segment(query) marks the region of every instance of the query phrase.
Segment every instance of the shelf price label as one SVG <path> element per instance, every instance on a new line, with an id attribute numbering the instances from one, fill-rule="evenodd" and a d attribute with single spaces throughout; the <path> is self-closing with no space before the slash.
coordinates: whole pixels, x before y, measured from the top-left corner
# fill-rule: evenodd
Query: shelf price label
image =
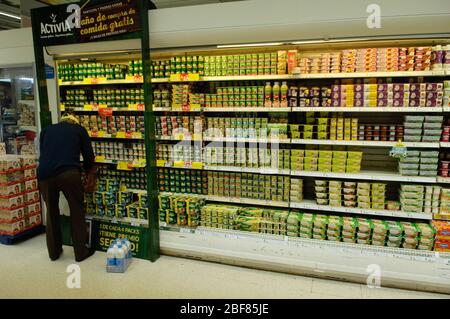
<path id="1" fill-rule="evenodd" d="M 117 169 L 120 170 L 131 171 L 133 167 L 133 164 L 131 162 L 119 161 L 117 164 Z"/>
<path id="2" fill-rule="evenodd" d="M 126 138 L 126 133 L 124 132 L 117 132 L 116 134 L 116 138 L 123 138 L 121 139 Z"/>
<path id="3" fill-rule="evenodd" d="M 97 136 L 98 138 L 98 131 L 90 131 L 89 133 L 90 137 L 96 138 Z"/>
<path id="4" fill-rule="evenodd" d="M 85 106 L 84 104 L 83 110 L 87 111 L 91 111 L 94 110 L 94 106 L 90 104 L 86 104 Z"/>
<path id="5" fill-rule="evenodd" d="M 165 167 L 166 162 L 163 160 L 157 160 L 157 167 Z"/>
<path id="6" fill-rule="evenodd" d="M 200 111 L 201 109 L 201 104 L 191 104 L 190 107 L 190 111 Z"/>
<path id="7" fill-rule="evenodd" d="M 182 80 L 181 79 L 181 75 L 179 74 L 171 74 L 169 80 L 169 81 L 173 82 Z"/>
<path id="8" fill-rule="evenodd" d="M 175 140 L 184 140 L 185 138 L 184 139 L 184 134 L 182 133 L 177 133 L 179 134 L 175 134 L 174 137 Z"/>
<path id="9" fill-rule="evenodd" d="M 203 167 L 203 163 L 201 162 L 192 162 L 191 167 L 194 169 L 202 169 Z"/>
<path id="10" fill-rule="evenodd" d="M 134 132 L 132 133 L 131 134 L 131 138 L 136 139 L 142 139 L 142 133 L 140 132 Z"/>
<path id="11" fill-rule="evenodd" d="M 60 111 L 63 111 L 64 113 L 65 109 L 65 104 L 60 104 Z"/>
<path id="12" fill-rule="evenodd" d="M 107 78 L 103 77 L 97 78 L 99 77 L 94 77 L 96 78 L 85 78 L 83 79 L 83 83 L 88 84 L 96 84 L 105 83 L 107 82 Z"/>
<path id="13" fill-rule="evenodd" d="M 194 74 L 191 73 L 187 74 L 171 74 L 169 80 L 169 81 L 173 82 L 177 82 L 184 81 L 184 82 L 189 81 L 199 81 L 200 79 L 200 75 L 198 74 Z"/>
<path id="14" fill-rule="evenodd" d="M 146 165 L 146 161 L 141 159 L 142 160 L 133 161 L 132 163 L 132 167 L 137 168 L 144 168 Z"/>
<path id="15" fill-rule="evenodd" d="M 183 110 L 182 109 L 182 105 L 180 104 L 172 104 L 172 110 L 177 111 Z"/>
<path id="16" fill-rule="evenodd" d="M 95 162 L 105 162 L 106 158 L 105 160 L 105 156 L 96 156 L 95 158 Z"/>
<path id="17" fill-rule="evenodd" d="M 103 108 L 98 108 L 98 110 L 99 116 L 104 117 L 112 117 L 113 113 L 113 109 L 111 108 L 107 108 L 101 107 Z"/>
<path id="18" fill-rule="evenodd" d="M 183 161 L 174 161 L 174 165 L 173 166 L 177 168 L 185 168 L 185 162 Z"/>
<path id="19" fill-rule="evenodd" d="M 145 111 L 145 104 L 139 103 L 141 104 L 129 104 L 128 106 L 128 110 L 133 111 Z"/>
<path id="20" fill-rule="evenodd" d="M 125 81 L 126 80 L 127 82 L 142 83 L 143 81 L 143 76 L 138 74 L 136 75 L 126 75 Z"/>

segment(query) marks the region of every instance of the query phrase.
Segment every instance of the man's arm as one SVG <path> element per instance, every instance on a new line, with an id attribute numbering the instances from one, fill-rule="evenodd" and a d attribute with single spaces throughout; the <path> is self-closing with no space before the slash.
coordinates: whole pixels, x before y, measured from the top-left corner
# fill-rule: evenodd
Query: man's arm
<path id="1" fill-rule="evenodd" d="M 81 151 L 83 158 L 84 161 L 83 166 L 85 170 L 85 171 L 89 171 L 94 165 L 95 161 L 95 158 L 90 138 L 85 128 L 81 126 Z"/>

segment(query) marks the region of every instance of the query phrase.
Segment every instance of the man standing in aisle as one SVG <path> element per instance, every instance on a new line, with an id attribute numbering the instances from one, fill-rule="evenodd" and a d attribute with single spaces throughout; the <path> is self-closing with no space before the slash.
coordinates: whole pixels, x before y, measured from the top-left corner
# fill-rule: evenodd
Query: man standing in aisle
<path id="1" fill-rule="evenodd" d="M 88 174 L 88 182 L 91 188 L 95 181 L 94 153 L 88 133 L 80 124 L 77 118 L 72 114 L 66 113 L 61 119 L 60 123 L 48 126 L 40 134 L 40 157 L 37 172 L 40 190 L 47 208 L 47 218 L 46 235 L 48 252 L 51 260 L 57 260 L 62 252 L 62 239 L 59 210 L 59 193 L 62 191 L 68 202 L 70 210 L 70 217 L 71 233 L 76 262 L 82 261 L 92 255 L 96 250 L 87 247 L 87 235 L 84 206 L 84 192 L 81 175 L 80 152 L 83 157 L 83 168 Z"/>

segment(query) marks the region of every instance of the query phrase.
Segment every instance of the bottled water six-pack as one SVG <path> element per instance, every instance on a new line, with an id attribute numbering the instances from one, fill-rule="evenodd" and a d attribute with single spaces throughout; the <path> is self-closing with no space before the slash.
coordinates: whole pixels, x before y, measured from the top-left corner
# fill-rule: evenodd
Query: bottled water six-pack
<path id="1" fill-rule="evenodd" d="M 126 238 L 117 238 L 112 242 L 107 251 L 107 264 L 106 266 L 107 272 L 117 273 L 121 273 L 125 272 L 131 262 L 132 258 L 131 245 L 130 241 Z"/>

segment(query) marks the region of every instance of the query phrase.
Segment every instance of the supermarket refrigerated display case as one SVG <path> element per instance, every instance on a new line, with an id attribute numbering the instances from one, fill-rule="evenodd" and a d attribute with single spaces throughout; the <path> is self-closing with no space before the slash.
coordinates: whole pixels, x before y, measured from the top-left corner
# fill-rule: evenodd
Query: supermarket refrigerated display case
<path id="1" fill-rule="evenodd" d="M 352 217 L 374 221 L 383 220 L 389 224 L 401 222 L 403 226 L 437 223 L 447 218 L 436 210 L 411 211 L 404 203 L 395 205 L 400 193 L 409 197 L 407 184 L 447 192 L 441 176 L 404 173 L 388 152 L 404 138 L 404 127 L 407 137 L 401 145 L 418 152 L 438 154 L 446 146 L 440 142 L 441 132 L 431 141 L 426 138 L 416 141 L 409 138 L 411 124 L 406 120 L 419 116 L 430 119 L 443 117 L 446 113 L 445 105 L 428 106 L 368 104 L 319 104 L 303 105 L 298 97 L 303 87 L 313 90 L 340 85 L 359 84 L 376 87 L 379 83 L 442 83 L 449 78 L 447 69 L 439 66 L 423 69 L 392 70 L 330 71 L 323 73 L 306 68 L 299 73 L 288 71 L 289 56 L 285 61 L 286 74 L 280 74 L 276 68 L 249 68 L 246 59 L 269 59 L 272 52 L 298 50 L 297 62 L 309 58 L 308 63 L 324 54 L 367 48 L 406 47 L 429 47 L 441 43 L 444 48 L 449 42 L 448 38 L 423 40 L 399 39 L 392 41 L 358 41 L 332 44 L 280 45 L 260 46 L 256 48 L 209 49 L 195 48 L 153 52 L 154 110 L 156 114 L 157 162 L 159 169 L 161 244 L 162 253 L 299 274 L 340 279 L 366 283 L 373 265 L 381 266 L 383 285 L 422 290 L 449 292 L 447 279 L 450 254 L 437 247 L 419 251 L 406 234 L 402 246 L 391 242 L 369 245 L 365 237 L 327 241 L 318 232 L 303 236 L 301 230 L 295 234 L 290 224 L 273 218 L 273 213 L 299 217 L 296 212 L 317 214 L 319 218 Z M 349 167 L 343 170 L 322 170 L 293 166 L 293 155 L 289 155 L 290 164 L 279 163 L 266 165 L 251 162 L 250 148 L 260 147 L 269 148 L 271 143 L 282 151 L 307 150 L 320 150 L 365 154 L 357 169 Z M 352 204 L 331 205 L 315 200 L 314 183 L 318 179 L 343 184 L 370 185 L 387 187 L 383 197 L 383 206 L 356 202 Z M 355 137 L 332 137 L 329 126 L 326 137 L 317 135 L 318 122 L 307 122 L 310 113 L 330 124 L 335 119 L 358 121 Z M 265 88 L 268 82 L 273 89 L 275 82 L 284 83 L 298 88 L 294 104 L 266 105 Z M 245 133 L 245 127 L 258 127 L 258 118 L 267 119 L 269 124 L 287 123 L 287 133 L 274 136 Z M 263 187 L 259 183 L 256 193 L 244 192 L 244 187 L 237 188 L 237 175 L 243 184 L 247 175 L 267 180 Z M 291 197 L 279 197 L 277 189 L 299 180 L 303 195 Z M 169 201 L 183 201 L 183 196 L 201 207 L 189 215 L 179 209 Z M 369 137 L 364 130 L 358 135 L 359 124 L 371 127 Z M 243 161 L 238 162 L 238 148 L 247 149 Z M 226 148 L 234 148 L 231 162 L 227 162 Z M 204 180 L 206 185 L 186 185 L 190 181 Z M 311 134 L 302 131 L 307 124 L 313 124 Z M 387 132 L 378 131 L 371 135 L 378 126 L 387 126 Z M 234 224 L 224 215 L 234 213 Z M 211 71 L 211 57 L 215 58 L 215 70 Z M 237 128 L 240 133 L 227 131 L 227 127 Z M 293 125 L 302 132 L 291 131 Z M 182 127 L 181 132 L 169 128 Z M 198 147 L 201 157 L 195 156 Z M 315 96 L 304 96 L 314 101 Z M 248 99 L 249 94 L 257 97 Z M 272 193 L 266 196 L 268 188 Z"/>
<path id="2" fill-rule="evenodd" d="M 325 215 L 349 217 L 353 216 L 394 221 L 430 223 L 433 218 L 432 212 L 410 212 L 397 209 L 381 209 L 350 207 L 335 207 L 314 202 L 313 185 L 309 182 L 315 178 L 337 181 L 371 181 L 375 175 L 377 181 L 389 183 L 385 199 L 398 199 L 400 184 L 442 186 L 442 179 L 431 176 L 411 176 L 399 174 L 396 164 L 388 154 L 389 149 L 397 144 L 397 140 L 342 140 L 301 138 L 289 136 L 276 136 L 281 149 L 302 148 L 306 145 L 321 144 L 325 146 L 361 147 L 372 158 L 363 162 L 361 171 L 341 171 L 333 172 L 309 171 L 287 168 L 262 170 L 258 167 L 239 167 L 198 160 L 198 146 L 203 146 L 211 138 L 196 130 L 207 117 L 244 117 L 240 114 L 256 114 L 260 118 L 278 118 L 277 113 L 288 118 L 287 124 L 300 124 L 295 120 L 306 119 L 307 112 L 345 113 L 347 118 L 357 118 L 368 124 L 382 124 L 387 118 L 394 127 L 403 124 L 404 115 L 443 115 L 447 110 L 441 107 L 419 108 L 399 107 L 383 108 L 369 107 L 313 106 L 303 107 L 291 106 L 268 109 L 257 105 L 244 108 L 240 105 L 220 108 L 203 107 L 190 100 L 197 93 L 215 94 L 218 82 L 238 86 L 248 80 L 247 86 L 265 86 L 265 82 L 286 81 L 300 84 L 331 85 L 335 80 L 375 78 L 379 80 L 391 79 L 395 82 L 424 79 L 433 82 L 446 80 L 448 73 L 444 70 L 417 70 L 396 72 L 364 71 L 351 73 L 310 74 L 303 72 L 299 74 L 252 74 L 212 74 L 195 75 L 161 74 L 152 80 L 158 102 L 154 104 L 155 118 L 167 118 L 161 124 L 161 135 L 156 135 L 157 143 L 169 145 L 158 153 L 157 166 L 167 170 L 161 177 L 174 185 L 176 193 L 186 190 L 187 175 L 195 185 L 188 196 L 191 214 L 186 214 L 187 201 L 177 200 L 179 207 L 171 207 L 169 198 L 160 233 L 162 253 L 272 270 L 347 280 L 365 283 L 372 264 L 380 265 L 382 272 L 382 285 L 433 291 L 448 292 L 449 258 L 447 253 L 329 241 L 291 236 L 274 232 L 277 222 L 265 220 L 264 233 L 246 223 L 247 230 L 215 228 L 202 225 L 200 205 L 222 203 L 238 206 L 234 211 L 241 217 L 255 217 L 238 210 L 250 206 L 250 212 L 256 212 L 255 208 L 282 208 L 286 211 L 324 212 Z M 186 38 L 186 27 L 195 22 L 186 19 L 172 26 L 170 21 L 171 10 L 163 10 L 158 14 L 154 12 L 153 24 L 159 22 L 155 36 L 157 40 L 152 56 L 153 61 L 169 60 L 173 56 L 183 57 L 270 53 L 280 50 L 296 49 L 305 54 L 368 47 L 418 47 L 449 43 L 447 37 L 422 36 L 417 38 L 387 35 L 388 40 L 364 41 L 348 38 L 357 36 L 347 29 L 345 41 L 324 40 L 285 45 L 281 44 L 251 48 L 237 45 L 233 48 L 217 48 L 223 43 L 275 41 L 276 34 L 252 30 L 254 38 L 248 39 L 250 32 L 236 38 L 236 33 L 226 25 L 220 25 L 219 37 L 205 36 L 201 28 L 191 30 L 195 36 Z M 210 181 L 202 172 L 263 175 L 305 180 L 305 199 L 279 199 L 275 190 L 273 198 L 232 197 L 208 192 Z M 120 83 L 108 80 L 102 84 L 82 77 L 60 83 L 60 89 L 67 90 L 78 86 L 119 85 Z M 435 151 L 446 146 L 438 141 L 412 141 L 405 144 L 413 149 Z M 234 143 L 249 143 L 270 142 L 270 138 L 243 138 L 232 136 L 218 140 Z M 173 103 L 172 99 L 163 98 L 173 90 L 188 99 L 189 103 Z M 79 104 L 77 112 L 98 112 L 102 105 Z M 174 134 L 162 131 L 172 119 L 177 127 L 187 126 Z M 195 89 L 189 92 L 177 86 L 190 82 Z M 94 138 L 109 138 L 108 132 L 99 132 Z M 175 150 L 172 146 L 181 140 L 186 140 Z M 57 53 L 70 54 L 70 48 L 65 48 Z M 188 149 L 189 156 L 178 156 Z M 225 177 L 217 175 L 219 184 Z M 243 26 L 250 29 L 253 21 Z M 391 27 L 382 31 L 396 31 Z M 167 62 L 158 66 L 166 68 Z M 91 53 L 97 51 L 90 46 Z M 273 232 L 268 233 L 269 224 Z M 227 37 L 231 32 L 235 37 Z M 162 22 L 163 17 L 170 19 Z M 214 8 L 205 8 L 205 12 Z"/>

